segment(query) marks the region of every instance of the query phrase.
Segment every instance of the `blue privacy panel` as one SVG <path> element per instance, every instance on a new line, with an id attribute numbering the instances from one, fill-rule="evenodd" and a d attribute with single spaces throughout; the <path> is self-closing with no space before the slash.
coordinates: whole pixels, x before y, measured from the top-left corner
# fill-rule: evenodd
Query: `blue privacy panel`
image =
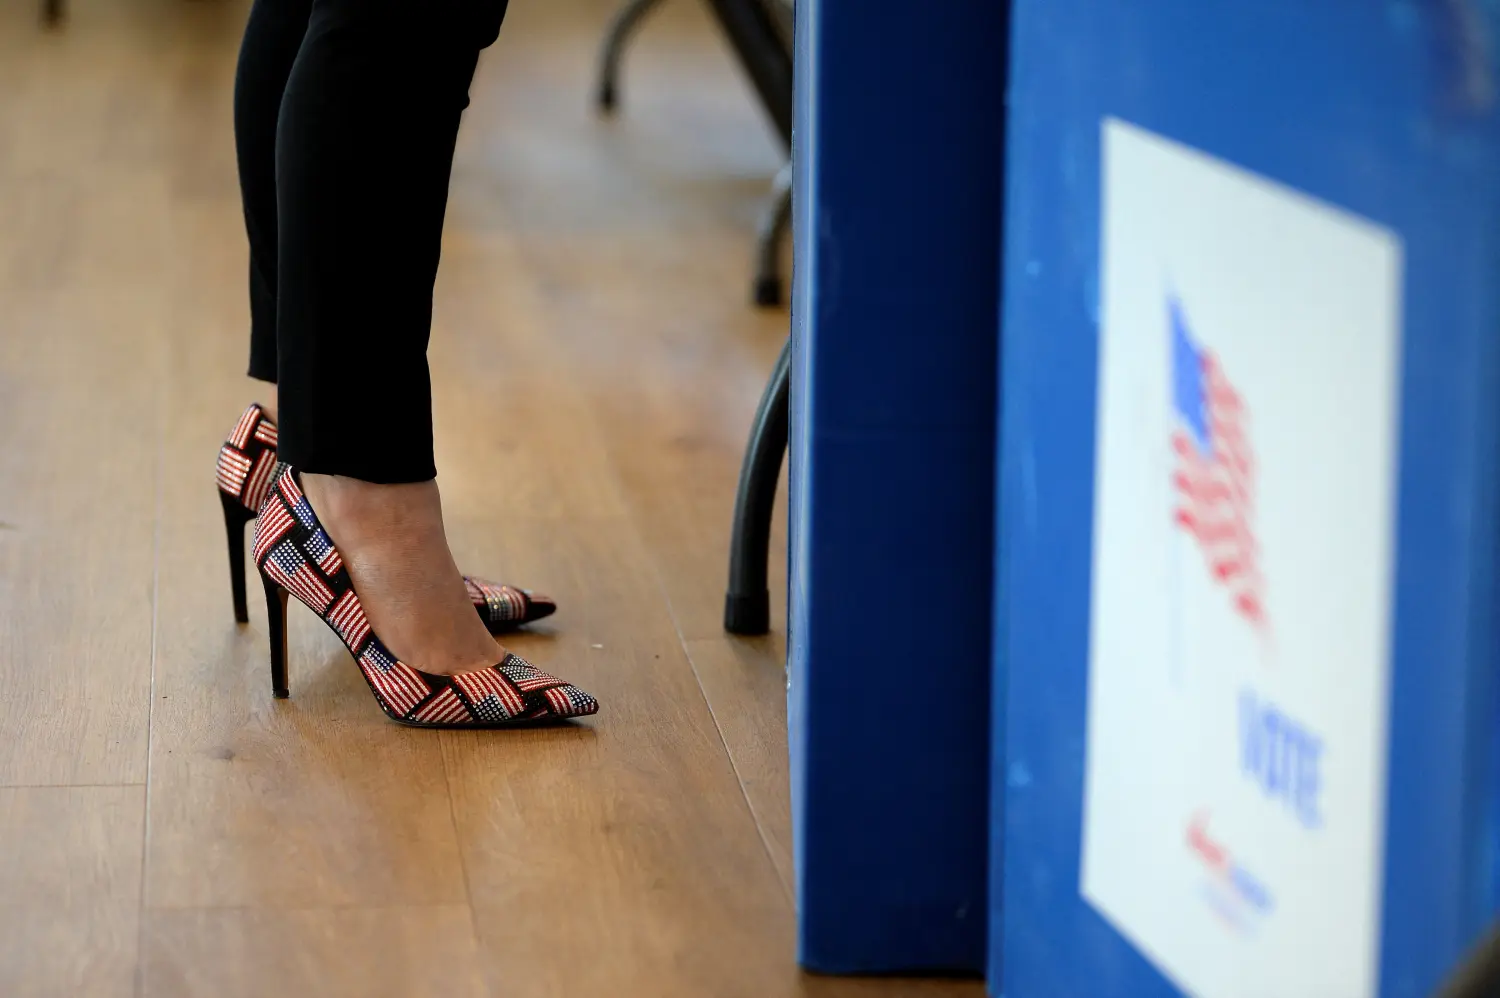
<path id="1" fill-rule="evenodd" d="M 1497 386 L 1500 363 L 1500 125 L 1496 105 L 1500 19 L 1492 2 L 1384 3 L 1196 0 L 1018 0 L 1014 5 L 1007 180 L 996 597 L 996 724 L 992 866 L 991 991 L 1012 998 L 1202 995 L 1418 998 L 1432 990 L 1495 911 L 1494 812 Z"/>
<path id="2" fill-rule="evenodd" d="M 906 0 L 872 5 L 854 0 L 803 0 L 797 7 L 794 341 L 791 441 L 789 704 L 800 962 L 815 971 L 858 972 L 935 969 L 981 971 L 984 966 L 989 722 L 989 639 L 993 517 L 994 411 L 1004 38 L 1003 5 L 981 0 L 932 5 Z"/>

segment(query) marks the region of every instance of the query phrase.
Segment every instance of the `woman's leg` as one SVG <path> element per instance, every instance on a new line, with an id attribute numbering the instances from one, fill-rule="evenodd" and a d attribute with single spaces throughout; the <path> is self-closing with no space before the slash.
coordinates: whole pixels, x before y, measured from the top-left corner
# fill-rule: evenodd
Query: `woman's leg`
<path id="1" fill-rule="evenodd" d="M 251 322 L 249 376 L 273 384 L 277 378 L 277 244 L 276 135 L 283 93 L 307 29 L 313 0 L 256 0 L 250 13 L 240 51 L 234 91 L 234 126 L 242 203 L 250 251 L 250 288 Z M 264 403 L 274 412 L 275 398 Z"/>
<path id="2" fill-rule="evenodd" d="M 371 624 L 395 655 L 429 672 L 456 672 L 493 664 L 501 653 L 473 610 L 445 538 L 433 457 L 430 384 L 426 360 L 434 283 L 456 136 L 479 53 L 497 34 L 505 0 L 317 0 L 283 98 L 277 138 L 278 254 L 277 324 L 281 459 L 303 473 L 303 487 L 341 552 Z"/>

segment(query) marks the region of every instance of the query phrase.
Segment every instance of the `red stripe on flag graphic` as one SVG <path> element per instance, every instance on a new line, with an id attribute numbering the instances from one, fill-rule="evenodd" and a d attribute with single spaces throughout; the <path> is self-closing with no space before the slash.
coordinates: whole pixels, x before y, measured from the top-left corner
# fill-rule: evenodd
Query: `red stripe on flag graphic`
<path id="1" fill-rule="evenodd" d="M 478 704 L 488 695 L 494 695 L 510 717 L 518 714 L 524 709 L 524 701 L 512 685 L 499 673 L 493 669 L 485 669 L 454 676 L 454 683 L 459 686 L 471 702 Z"/>
<path id="2" fill-rule="evenodd" d="M 341 556 L 336 548 L 331 547 L 326 554 L 320 559 L 318 563 L 324 574 L 331 578 L 336 574 L 343 564 Z"/>
<path id="3" fill-rule="evenodd" d="M 226 445 L 221 449 L 217 465 L 217 480 L 220 487 L 226 492 L 238 497 L 251 467 L 251 462 L 244 455 Z"/>
<path id="4" fill-rule="evenodd" d="M 259 408 L 253 405 L 246 409 L 240 418 L 230 436 L 229 441 L 236 449 L 244 450 L 248 443 L 252 429 L 260 413 Z"/>
<path id="5" fill-rule="evenodd" d="M 276 458 L 274 452 L 268 450 L 262 452 L 257 460 L 254 470 L 249 477 L 248 484 L 241 499 L 247 507 L 258 511 L 268 491 L 276 465 Z"/>
<path id="6" fill-rule="evenodd" d="M 469 710 L 452 688 L 447 687 L 411 716 L 412 720 L 427 723 L 454 723 L 469 718 Z"/>
<path id="7" fill-rule="evenodd" d="M 563 685 L 563 681 L 549 674 L 533 669 L 531 674 L 513 678 L 512 681 L 517 689 L 527 692 L 553 686 Z"/>
<path id="8" fill-rule="evenodd" d="M 570 684 L 546 690 L 543 694 L 559 717 L 581 716 L 594 713 L 597 709 L 597 703 L 589 696 Z"/>
<path id="9" fill-rule="evenodd" d="M 403 716 L 430 693 L 430 689 L 418 674 L 403 663 L 398 662 L 387 670 L 382 670 L 372 656 L 367 654 L 360 657 L 359 663 L 365 674 L 384 700 L 393 708 L 398 716 Z"/>
<path id="10" fill-rule="evenodd" d="M 342 636 L 347 646 L 357 651 L 370 631 L 370 626 L 357 596 L 351 588 L 340 598 L 329 613 L 328 620 Z"/>
<path id="11" fill-rule="evenodd" d="M 312 609 L 322 615 L 333 601 L 334 597 L 332 591 L 312 569 L 305 562 L 300 564 L 288 583 L 283 583 L 287 589 L 297 596 Z"/>
<path id="12" fill-rule="evenodd" d="M 271 548 L 290 531 L 295 522 L 291 515 L 280 501 L 266 503 L 257 522 L 253 552 L 254 561 L 259 564 Z"/>
<path id="13" fill-rule="evenodd" d="M 278 484 L 282 493 L 287 500 L 289 505 L 295 505 L 297 501 L 303 498 L 303 493 L 289 470 L 278 478 Z"/>
<path id="14" fill-rule="evenodd" d="M 1178 498 L 1174 520 L 1196 538 L 1213 577 L 1228 588 L 1238 612 L 1257 627 L 1265 623 L 1258 545 L 1253 528 L 1256 468 L 1246 426 L 1248 416 L 1243 401 L 1210 351 L 1203 350 L 1201 364 L 1209 436 L 1206 453 L 1190 433 L 1178 429 L 1171 438 L 1177 465 L 1171 479 Z"/>

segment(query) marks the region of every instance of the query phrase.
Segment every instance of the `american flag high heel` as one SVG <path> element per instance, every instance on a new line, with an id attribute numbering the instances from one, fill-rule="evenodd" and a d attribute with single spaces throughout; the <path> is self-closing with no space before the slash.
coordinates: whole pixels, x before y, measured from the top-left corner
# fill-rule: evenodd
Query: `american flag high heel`
<path id="1" fill-rule="evenodd" d="M 235 619 L 242 624 L 248 622 L 244 556 L 246 525 L 254 519 L 270 488 L 277 465 L 278 428 L 261 406 L 250 404 L 220 448 L 217 465 L 217 480 L 226 528 Z M 492 635 L 509 631 L 552 615 L 558 607 L 549 597 L 516 587 L 468 577 L 464 579 L 472 602 Z"/>
<path id="2" fill-rule="evenodd" d="M 289 594 L 310 608 L 341 637 L 386 715 L 405 725 L 440 728 L 507 727 L 558 721 L 597 713 L 599 704 L 591 695 L 510 653 L 492 667 L 451 676 L 426 673 L 396 658 L 373 631 L 339 552 L 319 522 L 292 469 L 282 465 L 265 498 L 256 525 L 252 556 L 264 582 L 271 633 L 271 663 L 273 694 L 280 699 L 288 696 L 285 610 Z"/>

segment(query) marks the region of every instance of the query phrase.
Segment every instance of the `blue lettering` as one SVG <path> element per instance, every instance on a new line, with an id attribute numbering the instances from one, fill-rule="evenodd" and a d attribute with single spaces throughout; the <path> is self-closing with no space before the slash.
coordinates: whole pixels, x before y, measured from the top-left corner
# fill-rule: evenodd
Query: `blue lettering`
<path id="1" fill-rule="evenodd" d="M 1230 878 L 1232 883 L 1241 897 L 1251 905 L 1262 912 L 1268 912 L 1272 906 L 1272 901 L 1268 890 L 1261 883 L 1242 868 L 1236 866 L 1231 870 Z"/>
<path id="2" fill-rule="evenodd" d="M 1246 776 L 1257 782 L 1267 796 L 1282 802 L 1304 826 L 1311 829 L 1322 826 L 1320 803 L 1322 786 L 1321 765 L 1323 750 L 1322 740 L 1268 702 L 1246 689 L 1241 693 L 1239 707 L 1241 734 L 1241 766 Z"/>

